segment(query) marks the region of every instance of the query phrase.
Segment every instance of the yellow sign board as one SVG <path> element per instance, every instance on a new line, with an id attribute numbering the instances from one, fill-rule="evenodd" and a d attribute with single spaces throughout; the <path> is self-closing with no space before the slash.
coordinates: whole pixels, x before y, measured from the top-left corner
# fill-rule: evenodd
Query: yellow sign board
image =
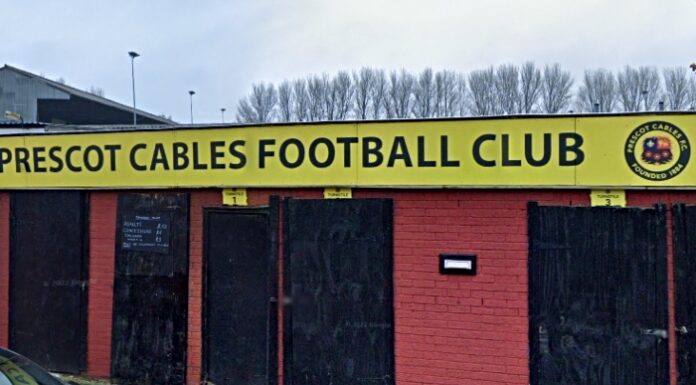
<path id="1" fill-rule="evenodd" d="M 534 117 L 357 123 L 353 122 L 294 125 L 277 125 L 144 131 L 4 136 L 0 137 L 0 188 L 225 187 L 302 187 L 307 186 L 388 187 L 556 187 L 611 188 L 652 187 L 657 188 L 696 187 L 696 160 L 691 159 L 691 140 L 696 140 L 696 114 L 658 114 L 561 117 Z"/>
<path id="2" fill-rule="evenodd" d="M 591 202 L 591 206 L 611 206 L 626 207 L 626 194 L 624 190 L 592 190 L 590 194 Z"/>
<path id="3" fill-rule="evenodd" d="M 352 190 L 349 188 L 324 188 L 324 199 L 352 199 Z"/>
<path id="4" fill-rule="evenodd" d="M 242 206 L 248 206 L 247 191 L 245 188 L 227 188 L 222 190 L 223 199 L 223 205 Z"/>

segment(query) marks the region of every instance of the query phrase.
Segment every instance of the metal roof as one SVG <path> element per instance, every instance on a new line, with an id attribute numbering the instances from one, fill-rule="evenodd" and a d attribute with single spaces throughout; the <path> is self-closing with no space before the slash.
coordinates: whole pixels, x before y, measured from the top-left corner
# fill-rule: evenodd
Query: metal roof
<path id="1" fill-rule="evenodd" d="M 132 106 L 128 106 L 114 101 L 67 85 L 26 71 L 9 65 L 5 64 L 0 70 L 5 70 L 12 71 L 35 80 L 42 82 L 47 85 L 67 93 L 73 95 L 128 112 L 132 112 L 133 110 Z M 138 109 L 136 109 L 138 115 L 152 119 L 161 122 L 162 124 L 173 125 L 177 123 L 169 119 Z"/>

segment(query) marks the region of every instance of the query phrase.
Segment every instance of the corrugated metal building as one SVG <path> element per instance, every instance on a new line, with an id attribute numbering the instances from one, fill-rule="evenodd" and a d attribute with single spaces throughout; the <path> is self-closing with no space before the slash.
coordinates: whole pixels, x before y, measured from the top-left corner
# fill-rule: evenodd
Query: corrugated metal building
<path id="1" fill-rule="evenodd" d="M 25 122 L 40 122 L 58 124 L 91 125 L 128 124 L 133 122 L 133 108 L 114 101 L 31 73 L 5 64 L 0 70 L 0 122 L 9 120 L 3 115 L 8 111 L 19 114 Z M 138 122 L 145 125 L 174 124 L 171 120 L 138 109 L 137 114 Z"/>

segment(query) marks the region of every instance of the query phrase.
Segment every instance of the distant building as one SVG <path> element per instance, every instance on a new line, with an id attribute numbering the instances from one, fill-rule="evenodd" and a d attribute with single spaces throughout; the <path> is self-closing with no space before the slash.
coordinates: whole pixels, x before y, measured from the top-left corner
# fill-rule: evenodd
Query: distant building
<path id="1" fill-rule="evenodd" d="M 0 123 L 12 120 L 16 121 L 19 115 L 23 122 L 40 122 L 58 124 L 87 125 L 118 125 L 133 124 L 133 111 L 132 107 L 114 101 L 43 77 L 11 66 L 6 65 L 0 68 Z M 170 125 L 175 123 L 169 119 L 152 114 L 141 110 L 137 110 L 137 125 Z M 14 116 L 14 120 L 6 115 Z"/>

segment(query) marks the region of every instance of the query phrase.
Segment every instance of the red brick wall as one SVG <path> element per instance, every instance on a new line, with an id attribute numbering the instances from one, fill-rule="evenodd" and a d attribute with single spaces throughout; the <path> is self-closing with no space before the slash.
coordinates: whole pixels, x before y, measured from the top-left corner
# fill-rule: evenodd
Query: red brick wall
<path id="1" fill-rule="evenodd" d="M 395 199 L 394 254 L 396 373 L 398 385 L 434 384 L 519 385 L 528 384 L 527 297 L 527 201 L 537 201 L 543 204 L 587 206 L 589 197 L 588 190 L 353 190 L 354 198 L 389 197 Z M 92 192 L 90 222 L 90 275 L 88 331 L 88 374 L 108 377 L 110 367 L 112 303 L 117 192 Z M 189 276 L 188 364 L 187 383 L 191 385 L 200 383 L 201 367 L 202 239 L 203 207 L 218 205 L 221 201 L 220 190 L 191 190 Z M 0 344 L 7 344 L 8 263 L 9 227 L 8 193 L 0 193 Z M 478 254 L 480 270 L 476 276 L 443 276 L 438 273 L 438 255 L 446 252 Z M 651 206 L 656 202 L 670 203 L 675 202 L 696 203 L 696 192 L 629 192 L 627 193 L 629 206 Z M 267 204 L 269 195 L 321 198 L 321 189 L 305 190 L 249 190 L 249 205 Z M 674 325 L 673 304 L 673 278 L 670 243 L 669 266 L 670 306 L 670 323 Z M 670 384 L 675 384 L 674 335 L 670 339 L 672 379 Z M 282 352 L 282 314 L 279 314 L 279 352 Z M 280 360 L 279 375 L 283 372 Z"/>
<path id="2" fill-rule="evenodd" d="M 189 292 L 188 315 L 188 339 L 187 362 L 187 384 L 192 385 L 200 383 L 201 373 L 202 328 L 202 300 L 203 280 L 202 275 L 203 253 L 203 207 L 221 204 L 222 199 L 220 190 L 209 190 L 205 191 L 195 191 L 191 193 L 190 206 L 189 253 Z"/>
<path id="3" fill-rule="evenodd" d="M 113 289 L 115 260 L 116 210 L 118 194 L 113 192 L 91 192 L 90 197 L 90 247 L 88 308 L 87 371 L 89 375 L 107 377 L 110 373 Z"/>
<path id="4" fill-rule="evenodd" d="M 0 193 L 0 346 L 5 346 L 9 345 L 9 256 L 9 193 Z"/>
<path id="5" fill-rule="evenodd" d="M 430 191 L 354 192 L 354 197 L 391 196 L 395 201 L 394 241 L 396 377 L 398 385 L 435 384 L 469 384 L 473 385 L 528 384 L 527 251 L 527 202 L 536 201 L 545 204 L 588 205 L 589 197 L 586 191 L 523 191 L 487 190 L 445 191 Z M 478 272 L 476 276 L 445 276 L 438 274 L 439 253 L 472 253 L 478 255 Z"/>

